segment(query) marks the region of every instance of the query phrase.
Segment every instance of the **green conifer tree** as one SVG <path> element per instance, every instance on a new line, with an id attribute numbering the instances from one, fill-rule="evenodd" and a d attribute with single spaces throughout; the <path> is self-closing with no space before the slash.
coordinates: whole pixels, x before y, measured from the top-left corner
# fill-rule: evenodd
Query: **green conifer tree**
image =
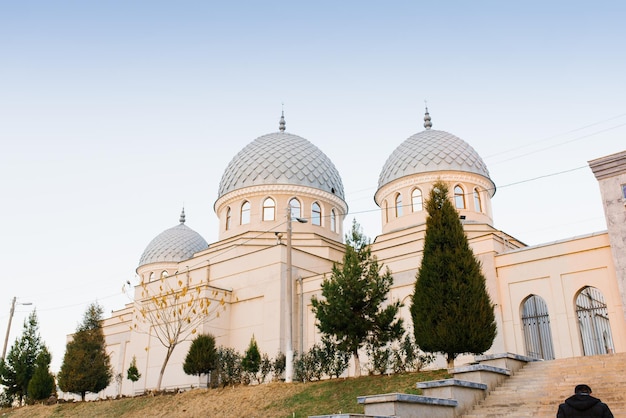
<path id="1" fill-rule="evenodd" d="M 44 347 L 39 334 L 39 326 L 36 311 L 33 311 L 24 322 L 22 335 L 15 341 L 5 359 L 0 362 L 0 382 L 5 388 L 5 394 L 10 400 L 17 399 L 21 405 L 28 394 L 28 385 L 35 372 L 37 358 Z"/>
<path id="2" fill-rule="evenodd" d="M 260 371 L 261 363 L 261 355 L 256 341 L 253 335 L 251 340 L 242 360 L 242 370 L 250 376 L 250 380 L 254 379 L 258 381 L 258 372 Z"/>
<path id="3" fill-rule="evenodd" d="M 210 378 L 211 373 L 217 369 L 218 355 L 214 336 L 209 334 L 200 334 L 192 342 L 184 362 L 183 365 L 183 371 L 189 375 L 196 375 L 207 374 L 207 387 L 209 387 Z"/>
<path id="4" fill-rule="evenodd" d="M 141 374 L 138 369 L 137 367 L 136 360 L 136 356 L 133 356 L 131 362 L 127 371 L 127 379 L 131 380 L 132 384 L 132 396 L 134 396 L 134 384 L 141 378 Z"/>
<path id="5" fill-rule="evenodd" d="M 400 338 L 403 333 L 402 319 L 396 317 L 401 305 L 399 301 L 389 303 L 384 306 L 394 280 L 388 268 L 381 274 L 382 267 L 371 253 L 369 241 L 362 232 L 358 223 L 353 221 L 352 230 L 346 237 L 345 253 L 342 264 L 335 264 L 332 269 L 331 278 L 323 280 L 321 287 L 323 300 L 313 296 L 311 302 L 317 321 L 317 326 L 321 333 L 336 342 L 339 350 L 351 353 L 354 360 L 355 376 L 360 376 L 361 371 L 358 350 L 366 344 L 381 346 L 392 340 Z"/>
<path id="6" fill-rule="evenodd" d="M 131 380 L 134 384 L 134 382 L 138 381 L 141 376 L 141 374 L 138 369 L 136 363 L 136 358 L 137 357 L 133 356 L 131 362 L 127 371 L 127 379 Z"/>
<path id="7" fill-rule="evenodd" d="M 71 341 L 67 343 L 65 354 L 58 377 L 59 386 L 64 392 L 79 393 L 83 402 L 87 392 L 97 393 L 108 386 L 112 378 L 112 373 L 109 356 L 106 352 L 104 335 L 101 327 L 103 307 L 94 302 L 87 309 L 84 315 L 83 321 L 79 326 Z"/>
<path id="8" fill-rule="evenodd" d="M 479 354 L 490 348 L 496 335 L 496 325 L 492 302 L 486 289 L 485 278 L 482 273 L 480 263 L 475 257 L 470 247 L 458 214 L 448 196 L 448 189 L 445 183 L 439 181 L 434 184 L 426 205 L 428 214 L 422 262 L 416 277 L 415 289 L 410 309 L 414 326 L 415 341 L 422 350 L 429 352 L 437 352 L 445 354 L 449 368 L 454 367 L 454 359 L 460 354 L 468 353 Z"/>
<path id="9" fill-rule="evenodd" d="M 55 380 L 49 369 L 51 359 L 51 355 L 44 345 L 37 358 L 35 370 L 33 375 L 28 385 L 28 398 L 34 401 L 39 401 L 48 399 L 55 391 Z"/>

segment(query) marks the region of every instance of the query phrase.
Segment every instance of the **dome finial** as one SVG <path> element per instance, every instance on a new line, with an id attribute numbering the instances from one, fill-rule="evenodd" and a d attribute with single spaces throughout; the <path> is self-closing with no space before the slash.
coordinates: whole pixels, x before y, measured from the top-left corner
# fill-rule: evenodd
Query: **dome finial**
<path id="1" fill-rule="evenodd" d="M 279 128 L 281 132 L 284 132 L 286 128 L 286 124 L 284 116 L 284 102 L 282 105 L 283 107 L 280 121 Z"/>
<path id="2" fill-rule="evenodd" d="M 183 206 L 180 216 L 180 223 L 183 224 L 185 223 L 185 213 L 184 208 Z"/>
<path id="3" fill-rule="evenodd" d="M 424 126 L 426 130 L 429 130 L 432 126 L 431 118 L 429 114 L 427 105 L 427 101 L 425 99 L 425 111 L 424 122 Z"/>

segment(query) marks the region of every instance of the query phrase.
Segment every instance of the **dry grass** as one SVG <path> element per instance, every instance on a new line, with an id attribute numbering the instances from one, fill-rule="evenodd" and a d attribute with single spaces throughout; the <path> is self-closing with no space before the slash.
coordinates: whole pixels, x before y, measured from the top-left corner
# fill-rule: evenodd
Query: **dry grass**
<path id="1" fill-rule="evenodd" d="M 50 406 L 38 405 L 0 411 L 0 416 L 8 418 L 73 418 L 96 417 L 100 418 L 189 417 L 257 417 L 306 417 L 310 415 L 327 414 L 343 412 L 363 413 L 363 407 L 356 402 L 357 396 L 391 392 L 416 393 L 415 384 L 418 381 L 438 379 L 448 377 L 445 371 L 437 371 L 387 376 L 368 376 L 355 379 L 338 379 L 309 383 L 273 383 L 254 386 L 241 386 L 216 389 L 198 389 L 178 394 L 168 394 L 156 396 L 145 396 L 103 401 L 54 405 Z"/>

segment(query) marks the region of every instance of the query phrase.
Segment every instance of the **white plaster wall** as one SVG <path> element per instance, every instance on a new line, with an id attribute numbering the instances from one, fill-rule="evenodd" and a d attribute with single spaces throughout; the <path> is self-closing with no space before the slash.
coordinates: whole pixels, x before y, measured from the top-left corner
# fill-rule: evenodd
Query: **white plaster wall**
<path id="1" fill-rule="evenodd" d="M 544 299 L 548 307 L 553 341 L 556 358 L 579 356 L 583 354 L 575 309 L 575 297 L 586 286 L 596 287 L 602 292 L 608 307 L 615 348 L 618 352 L 626 351 L 625 339 L 626 323 L 620 313 L 622 308 L 607 234 L 598 234 L 525 249 L 496 256 L 496 268 L 502 303 L 503 327 L 506 351 L 526 355 L 521 320 L 521 306 L 525 299 L 531 295 L 538 295 Z"/>

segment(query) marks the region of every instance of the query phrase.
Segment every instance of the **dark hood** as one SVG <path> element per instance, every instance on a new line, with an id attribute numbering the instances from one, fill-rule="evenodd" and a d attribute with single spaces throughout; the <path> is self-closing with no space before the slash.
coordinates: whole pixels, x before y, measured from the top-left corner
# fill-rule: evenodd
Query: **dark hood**
<path id="1" fill-rule="evenodd" d="M 571 407 L 579 411 L 585 411 L 591 408 L 595 405 L 600 402 L 600 400 L 590 395 L 584 394 L 575 394 L 565 400 L 565 403 Z"/>

